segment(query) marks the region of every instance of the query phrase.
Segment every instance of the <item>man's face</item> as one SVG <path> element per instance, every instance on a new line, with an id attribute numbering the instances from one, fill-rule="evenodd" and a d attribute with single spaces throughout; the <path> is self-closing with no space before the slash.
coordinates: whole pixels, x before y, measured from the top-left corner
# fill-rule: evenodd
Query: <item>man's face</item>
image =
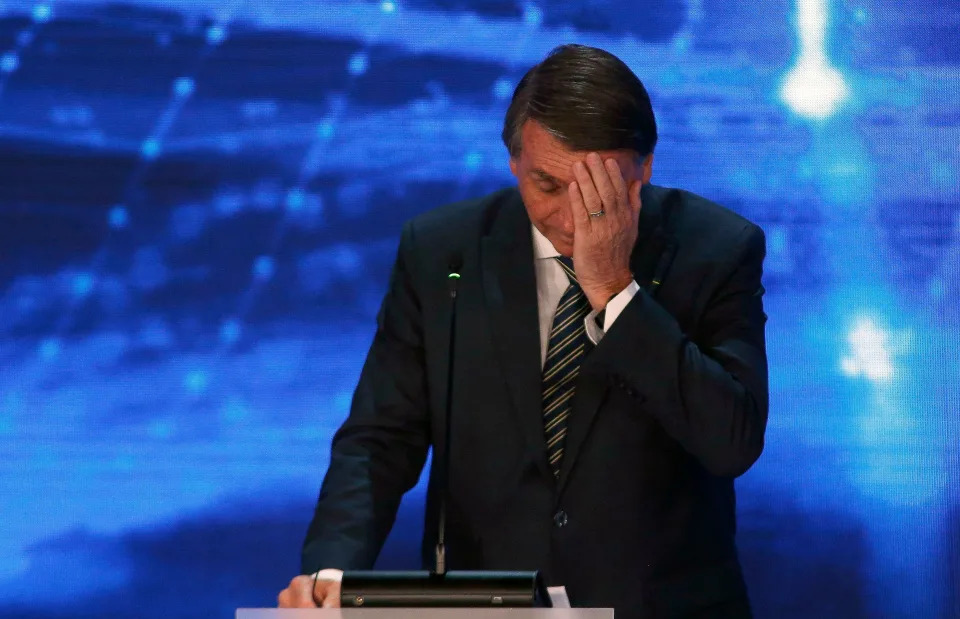
<path id="1" fill-rule="evenodd" d="M 531 221 L 562 255 L 570 257 L 573 253 L 574 231 L 568 188 L 575 179 L 572 167 L 577 161 L 583 161 L 590 151 L 573 151 L 548 132 L 541 124 L 533 120 L 528 120 L 521 129 L 521 148 L 519 153 L 510 159 L 510 169 L 517 179 L 519 190 Z M 603 160 L 610 158 L 616 159 L 628 188 L 634 180 L 639 180 L 645 184 L 649 182 L 652 170 L 653 154 L 641 161 L 634 150 L 606 150 L 597 152 Z"/>

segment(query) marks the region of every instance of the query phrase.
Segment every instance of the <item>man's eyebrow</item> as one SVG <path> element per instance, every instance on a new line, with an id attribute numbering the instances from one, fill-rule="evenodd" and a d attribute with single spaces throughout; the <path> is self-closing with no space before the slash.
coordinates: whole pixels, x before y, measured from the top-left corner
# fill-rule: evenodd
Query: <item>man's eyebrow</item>
<path id="1" fill-rule="evenodd" d="M 537 177 L 542 180 L 551 182 L 559 186 L 563 186 L 565 183 L 541 169 L 537 168 L 531 171 L 531 174 Z"/>

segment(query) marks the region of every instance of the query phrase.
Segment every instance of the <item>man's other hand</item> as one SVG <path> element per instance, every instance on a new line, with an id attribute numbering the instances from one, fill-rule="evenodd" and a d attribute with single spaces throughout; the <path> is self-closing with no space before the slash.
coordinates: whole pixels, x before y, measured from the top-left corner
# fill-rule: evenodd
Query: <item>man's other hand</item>
<path id="1" fill-rule="evenodd" d="M 322 572 L 316 581 L 312 575 L 303 575 L 293 578 L 287 588 L 280 592 L 278 596 L 278 608 L 315 608 L 319 606 L 323 608 L 340 608 L 340 601 L 341 583 L 339 578 L 332 578 Z M 332 570 L 324 570 L 324 572 L 335 572 Z"/>

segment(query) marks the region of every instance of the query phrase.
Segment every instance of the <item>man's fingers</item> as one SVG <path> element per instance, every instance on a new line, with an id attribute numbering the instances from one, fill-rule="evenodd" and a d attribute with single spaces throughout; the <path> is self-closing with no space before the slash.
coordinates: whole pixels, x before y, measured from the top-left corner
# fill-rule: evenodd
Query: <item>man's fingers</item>
<path id="1" fill-rule="evenodd" d="M 325 591 L 322 606 L 324 608 L 340 608 L 341 588 L 341 582 L 331 581 Z"/>
<path id="2" fill-rule="evenodd" d="M 596 212 L 603 209 L 603 204 L 600 196 L 596 188 L 586 165 L 582 162 L 578 160 L 573 166 L 574 173 L 584 205 L 588 212 Z"/>
<path id="3" fill-rule="evenodd" d="M 568 185 L 568 192 L 574 224 L 575 230 L 580 229 L 589 224 L 589 217 L 578 182 L 574 181 Z"/>
<path id="4" fill-rule="evenodd" d="M 631 209 L 634 215 L 638 215 L 642 207 L 642 202 L 640 196 L 642 186 L 642 182 L 639 180 L 634 180 L 630 187 L 629 196 Z"/>
<path id="5" fill-rule="evenodd" d="M 317 605 L 314 599 L 314 592 L 315 580 L 313 576 L 300 576 L 295 579 L 296 583 L 295 590 L 297 594 L 297 608 L 316 608 Z"/>
<path id="6" fill-rule="evenodd" d="M 631 204 L 629 195 L 629 191 L 619 166 L 616 160 L 612 158 L 609 158 L 604 161 L 604 164 L 614 191 L 616 203 L 619 208 L 620 205 L 627 206 Z"/>
<path id="7" fill-rule="evenodd" d="M 586 158 L 585 162 L 600 199 L 601 207 L 611 215 L 618 211 L 620 205 L 616 189 L 607 166 L 597 153 L 589 153 Z M 626 198 L 625 191 L 620 196 Z M 616 175 L 619 175 L 619 170 L 617 169 Z"/>
<path id="8" fill-rule="evenodd" d="M 316 605 L 313 600 L 313 577 L 304 575 L 293 578 L 287 588 L 280 592 L 278 596 L 278 607 L 283 608 L 315 608 Z"/>

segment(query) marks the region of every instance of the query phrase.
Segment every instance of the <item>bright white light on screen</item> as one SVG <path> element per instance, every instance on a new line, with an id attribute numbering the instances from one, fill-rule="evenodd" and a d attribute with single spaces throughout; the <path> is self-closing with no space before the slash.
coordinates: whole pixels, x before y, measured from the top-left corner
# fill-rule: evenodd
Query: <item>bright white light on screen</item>
<path id="1" fill-rule="evenodd" d="M 805 117 L 820 120 L 830 117 L 848 95 L 848 90 L 841 74 L 835 68 L 814 63 L 797 64 L 783 84 L 781 95 L 784 100 L 795 112 Z"/>
<path id="2" fill-rule="evenodd" d="M 797 0 L 797 23 L 799 47 L 795 65 L 788 74 L 781 88 L 781 97 L 796 113 L 807 118 L 822 120 L 831 116 L 849 95 L 849 90 L 840 72 L 831 65 L 826 53 L 826 33 L 828 22 L 828 10 L 826 0 Z"/>
<path id="3" fill-rule="evenodd" d="M 862 319 L 853 326 L 847 337 L 849 352 L 841 361 L 841 368 L 844 374 L 853 377 L 862 377 L 879 382 L 886 382 L 893 378 L 894 374 L 893 353 L 890 334 L 884 329 L 869 319 Z"/>

